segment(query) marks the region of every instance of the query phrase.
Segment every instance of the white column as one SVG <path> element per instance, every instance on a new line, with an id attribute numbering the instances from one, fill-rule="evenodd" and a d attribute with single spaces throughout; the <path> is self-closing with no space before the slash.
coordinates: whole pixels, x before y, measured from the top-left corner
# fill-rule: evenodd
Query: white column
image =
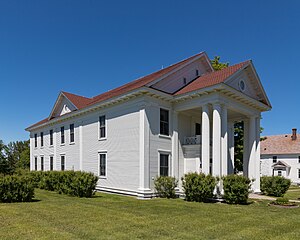
<path id="1" fill-rule="evenodd" d="M 256 177 L 256 161 L 257 163 L 256 148 L 257 148 L 256 143 L 257 134 L 256 129 L 256 120 L 255 116 L 251 116 L 249 122 L 249 150 L 250 154 L 249 157 L 248 172 L 248 176 L 250 179 L 254 179 L 257 180 Z M 252 186 L 252 190 L 256 191 L 255 186 L 258 185 L 254 182 Z"/>
<path id="2" fill-rule="evenodd" d="M 223 175 L 227 175 L 228 173 L 228 126 L 227 128 L 228 118 L 227 108 L 228 107 L 224 106 L 222 108 L 221 120 L 222 132 L 222 136 L 221 143 L 222 141 L 221 150 L 222 151 L 221 154 L 222 154 L 221 159 L 222 160 L 221 165 L 221 176 Z"/>
<path id="3" fill-rule="evenodd" d="M 213 174 L 211 175 L 216 176 L 221 176 L 221 130 L 221 105 L 217 103 L 215 104 L 213 104 L 213 159 L 212 157 L 213 165 L 213 171 L 212 169 Z"/>
<path id="4" fill-rule="evenodd" d="M 149 158 L 150 158 L 149 153 L 150 155 L 149 148 L 149 142 L 150 132 L 149 124 L 146 112 L 146 107 L 148 107 L 144 104 L 143 104 L 139 112 L 140 116 L 140 123 L 139 127 L 140 131 L 140 142 L 139 146 L 140 150 L 140 172 L 139 191 L 140 193 L 138 197 L 146 197 L 145 194 L 151 192 L 150 185 L 150 178 L 149 169 L 150 171 L 149 163 L 150 165 Z"/>
<path id="5" fill-rule="evenodd" d="M 81 120 L 79 127 L 79 155 L 80 153 L 79 160 L 79 167 L 80 171 L 83 171 L 83 128 L 82 130 L 83 126 L 82 127 L 83 123 Z"/>
<path id="6" fill-rule="evenodd" d="M 210 129 L 209 110 L 208 105 L 204 105 L 203 107 L 202 105 L 202 125 L 201 123 L 202 128 L 201 135 L 202 133 L 201 145 L 202 147 L 201 152 L 202 172 L 206 174 L 209 174 L 209 170 L 210 152 Z"/>
<path id="7" fill-rule="evenodd" d="M 254 192 L 260 192 L 260 116 L 256 118 L 256 154 L 255 171 L 255 180 L 253 184 L 254 190 Z"/>
<path id="8" fill-rule="evenodd" d="M 178 145 L 178 112 L 174 111 L 173 112 L 173 125 L 172 142 L 172 176 L 173 176 L 177 179 L 179 179 L 179 170 Z"/>
<path id="9" fill-rule="evenodd" d="M 229 122 L 228 125 L 228 158 L 228 174 L 233 174 L 234 172 L 234 124 L 233 122 Z"/>
<path id="10" fill-rule="evenodd" d="M 250 120 L 246 119 L 243 121 L 244 125 L 244 132 L 243 149 L 243 175 L 247 177 L 248 177 L 249 161 L 249 121 Z"/>

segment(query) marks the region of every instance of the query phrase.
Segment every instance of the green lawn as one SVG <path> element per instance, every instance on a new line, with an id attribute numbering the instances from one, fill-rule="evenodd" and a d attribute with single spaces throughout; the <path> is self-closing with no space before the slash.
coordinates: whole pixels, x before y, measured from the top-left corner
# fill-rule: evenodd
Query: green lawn
<path id="1" fill-rule="evenodd" d="M 164 199 L 138 200 L 132 197 L 104 194 L 98 194 L 92 199 L 81 199 L 36 189 L 36 201 L 31 203 L 0 204 L 0 239 L 281 239 L 300 239 L 300 208 L 294 209 L 285 209 L 268 206 L 266 201 L 256 202 L 246 206 L 231 205 L 216 203 L 190 203 L 180 199 L 170 200 Z"/>
<path id="2" fill-rule="evenodd" d="M 300 199 L 297 198 L 300 198 L 300 187 L 298 186 L 291 186 L 290 188 L 284 196 L 285 197 L 289 198 L 287 199 L 296 200 L 300 200 Z"/>

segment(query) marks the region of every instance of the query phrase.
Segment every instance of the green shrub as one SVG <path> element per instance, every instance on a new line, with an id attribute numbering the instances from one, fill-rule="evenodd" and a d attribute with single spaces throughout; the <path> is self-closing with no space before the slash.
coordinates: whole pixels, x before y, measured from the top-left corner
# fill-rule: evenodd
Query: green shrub
<path id="1" fill-rule="evenodd" d="M 185 199 L 188 201 L 194 201 L 201 202 L 205 201 L 209 198 L 213 198 L 213 192 L 215 188 L 217 183 L 217 179 L 214 177 L 210 175 L 206 175 L 203 173 L 197 174 L 199 173 L 189 173 L 184 175 L 182 179 L 183 183 L 183 187 L 185 195 Z"/>
<path id="2" fill-rule="evenodd" d="M 27 202 L 32 201 L 32 200 L 34 196 L 34 188 L 29 178 L 25 176 L 4 176 L 0 178 L 0 202 Z"/>
<path id="3" fill-rule="evenodd" d="M 222 178 L 223 182 L 224 198 L 227 203 L 232 204 L 246 204 L 248 199 L 250 187 L 251 187 L 251 180 L 248 178 L 243 176 L 237 175 L 232 175 L 227 175 Z"/>
<path id="4" fill-rule="evenodd" d="M 43 189 L 51 191 L 55 191 L 61 194 L 66 194 L 71 196 L 84 197 L 91 197 L 94 195 L 96 186 L 97 185 L 98 177 L 91 173 L 78 171 L 49 171 L 45 172 L 37 171 L 33 171 L 29 173 L 29 177 L 31 180 L 34 186 Z"/>
<path id="5" fill-rule="evenodd" d="M 164 198 L 176 198 L 175 189 L 178 185 L 178 179 L 177 181 L 174 177 L 166 176 L 160 176 L 156 178 L 154 182 L 156 192 L 159 197 Z"/>
<path id="6" fill-rule="evenodd" d="M 289 203 L 289 199 L 284 197 L 280 197 L 275 200 L 275 204 L 282 205 L 290 204 Z"/>
<path id="7" fill-rule="evenodd" d="M 261 186 L 261 191 L 266 194 L 272 196 L 280 197 L 284 195 L 290 187 L 291 183 L 290 179 L 287 179 L 283 177 L 279 176 L 265 176 L 261 177 L 261 183 L 260 188 Z"/>

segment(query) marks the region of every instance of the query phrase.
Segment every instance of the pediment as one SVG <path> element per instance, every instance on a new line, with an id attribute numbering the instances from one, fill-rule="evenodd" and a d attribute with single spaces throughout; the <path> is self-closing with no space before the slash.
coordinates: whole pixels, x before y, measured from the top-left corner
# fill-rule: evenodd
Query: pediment
<path id="1" fill-rule="evenodd" d="M 49 117 L 49 119 L 50 119 L 64 115 L 73 111 L 77 110 L 76 106 L 62 93 L 60 93 L 54 106 Z"/>
<path id="2" fill-rule="evenodd" d="M 271 106 L 269 101 L 263 88 L 259 78 L 251 62 L 250 64 L 240 71 L 235 74 L 224 82 L 225 83 L 231 87 L 239 91 L 252 98 L 264 103 L 269 106 Z"/>

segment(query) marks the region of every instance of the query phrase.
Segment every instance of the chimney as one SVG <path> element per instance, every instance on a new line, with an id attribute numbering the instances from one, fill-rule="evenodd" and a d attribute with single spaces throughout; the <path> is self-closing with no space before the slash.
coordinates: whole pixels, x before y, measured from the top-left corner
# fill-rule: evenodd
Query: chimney
<path id="1" fill-rule="evenodd" d="M 292 130 L 292 137 L 291 135 L 292 139 L 292 140 L 296 140 L 297 138 L 297 130 L 298 129 L 294 128 Z"/>

